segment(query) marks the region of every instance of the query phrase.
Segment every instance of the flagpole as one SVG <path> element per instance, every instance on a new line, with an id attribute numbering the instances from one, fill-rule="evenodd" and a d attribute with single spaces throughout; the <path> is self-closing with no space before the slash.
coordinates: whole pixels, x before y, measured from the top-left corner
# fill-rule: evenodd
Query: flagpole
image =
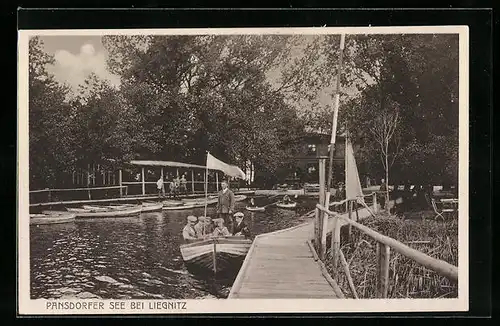
<path id="1" fill-rule="evenodd" d="M 329 203 L 332 183 L 333 163 L 335 147 L 336 137 L 337 124 L 339 103 L 340 89 L 340 83 L 342 68 L 343 53 L 345 40 L 345 34 L 341 34 L 340 40 L 340 44 L 337 81 L 336 82 L 335 100 L 334 105 L 334 109 L 332 125 L 332 131 L 330 144 L 329 163 L 328 175 L 325 202 L 324 206 L 327 208 L 329 207 Z"/>
<path id="2" fill-rule="evenodd" d="M 207 216 L 207 212 L 208 196 L 208 167 L 207 162 L 206 162 L 205 187 L 205 203 L 204 212 L 204 216 Z M 208 157 L 209 153 L 207 150 L 207 160 L 208 162 Z"/>

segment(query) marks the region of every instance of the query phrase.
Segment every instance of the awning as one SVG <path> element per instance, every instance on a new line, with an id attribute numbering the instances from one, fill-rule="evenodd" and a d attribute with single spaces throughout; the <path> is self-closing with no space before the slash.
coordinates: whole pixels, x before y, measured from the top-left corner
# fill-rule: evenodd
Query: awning
<path id="1" fill-rule="evenodd" d="M 166 167 L 187 168 L 191 168 L 206 169 L 206 166 L 185 163 L 179 162 L 169 161 L 165 161 L 143 160 L 132 160 L 129 164 L 140 166 L 153 166 Z"/>

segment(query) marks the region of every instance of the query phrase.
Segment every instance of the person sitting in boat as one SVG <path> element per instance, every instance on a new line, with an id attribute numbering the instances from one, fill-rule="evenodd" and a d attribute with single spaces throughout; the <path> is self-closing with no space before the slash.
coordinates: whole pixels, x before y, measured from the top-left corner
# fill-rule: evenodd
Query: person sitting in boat
<path id="1" fill-rule="evenodd" d="M 290 197 L 288 195 L 284 195 L 282 202 L 286 204 L 291 203 Z"/>
<path id="2" fill-rule="evenodd" d="M 250 201 L 250 207 L 256 207 L 255 203 L 254 198 L 251 198 Z"/>
<path id="3" fill-rule="evenodd" d="M 184 240 L 188 241 L 197 240 L 197 236 L 196 231 L 194 227 L 197 221 L 196 217 L 192 215 L 191 215 L 187 217 L 187 223 L 184 228 L 182 233 Z"/>
<path id="4" fill-rule="evenodd" d="M 234 215 L 236 222 L 236 224 L 233 233 L 234 236 L 243 236 L 248 239 L 251 235 L 250 231 L 248 227 L 244 221 L 244 215 L 242 212 L 238 212 L 234 214 Z"/>
<path id="5" fill-rule="evenodd" d="M 213 233 L 214 229 L 211 217 L 207 216 L 205 218 L 205 235 L 209 235 Z"/>
<path id="6" fill-rule="evenodd" d="M 196 234 L 197 237 L 199 238 L 203 238 L 205 235 L 205 217 L 203 216 L 199 216 L 198 218 L 198 222 L 194 227 Z"/>
<path id="7" fill-rule="evenodd" d="M 222 237 L 229 236 L 231 235 L 227 228 L 227 227 L 224 226 L 224 219 L 222 218 L 218 218 L 213 220 L 216 226 L 212 234 L 213 237 Z"/>

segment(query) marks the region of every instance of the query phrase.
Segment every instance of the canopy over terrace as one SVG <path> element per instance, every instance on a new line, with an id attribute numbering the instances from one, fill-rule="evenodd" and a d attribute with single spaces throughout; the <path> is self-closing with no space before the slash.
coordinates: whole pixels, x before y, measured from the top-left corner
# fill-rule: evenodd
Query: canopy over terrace
<path id="1" fill-rule="evenodd" d="M 133 160 L 128 164 L 136 166 L 141 167 L 141 174 L 142 194 L 145 195 L 146 193 L 146 183 L 156 183 L 156 181 L 152 182 L 146 182 L 145 171 L 145 167 L 159 167 L 161 168 L 160 172 L 163 179 L 164 175 L 164 168 L 176 168 L 176 175 L 179 176 L 179 169 L 187 169 L 191 171 L 190 180 L 192 194 L 196 192 L 195 188 L 195 184 L 199 183 L 203 183 L 205 188 L 205 180 L 201 181 L 195 181 L 195 170 L 198 169 L 206 170 L 207 166 L 171 161 L 145 160 Z M 217 191 L 219 189 L 219 177 L 217 172 L 215 175 L 216 179 L 215 182 Z M 186 177 L 189 179 L 189 176 Z"/>

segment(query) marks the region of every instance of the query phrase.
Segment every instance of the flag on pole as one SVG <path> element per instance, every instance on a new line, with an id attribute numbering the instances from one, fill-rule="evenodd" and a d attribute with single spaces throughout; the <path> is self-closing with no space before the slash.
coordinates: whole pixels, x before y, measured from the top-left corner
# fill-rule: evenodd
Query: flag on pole
<path id="1" fill-rule="evenodd" d="M 364 201 L 363 194 L 355 159 L 353 150 L 351 142 L 346 138 L 345 155 L 346 174 L 345 175 L 346 181 L 345 179 L 346 198 L 351 199 L 356 199 Z"/>
<path id="2" fill-rule="evenodd" d="M 207 153 L 207 160 L 206 165 L 208 169 L 220 170 L 230 177 L 239 178 L 245 180 L 246 176 L 244 172 L 238 167 L 233 165 L 230 165 L 219 160 L 213 156 L 209 153 Z"/>

